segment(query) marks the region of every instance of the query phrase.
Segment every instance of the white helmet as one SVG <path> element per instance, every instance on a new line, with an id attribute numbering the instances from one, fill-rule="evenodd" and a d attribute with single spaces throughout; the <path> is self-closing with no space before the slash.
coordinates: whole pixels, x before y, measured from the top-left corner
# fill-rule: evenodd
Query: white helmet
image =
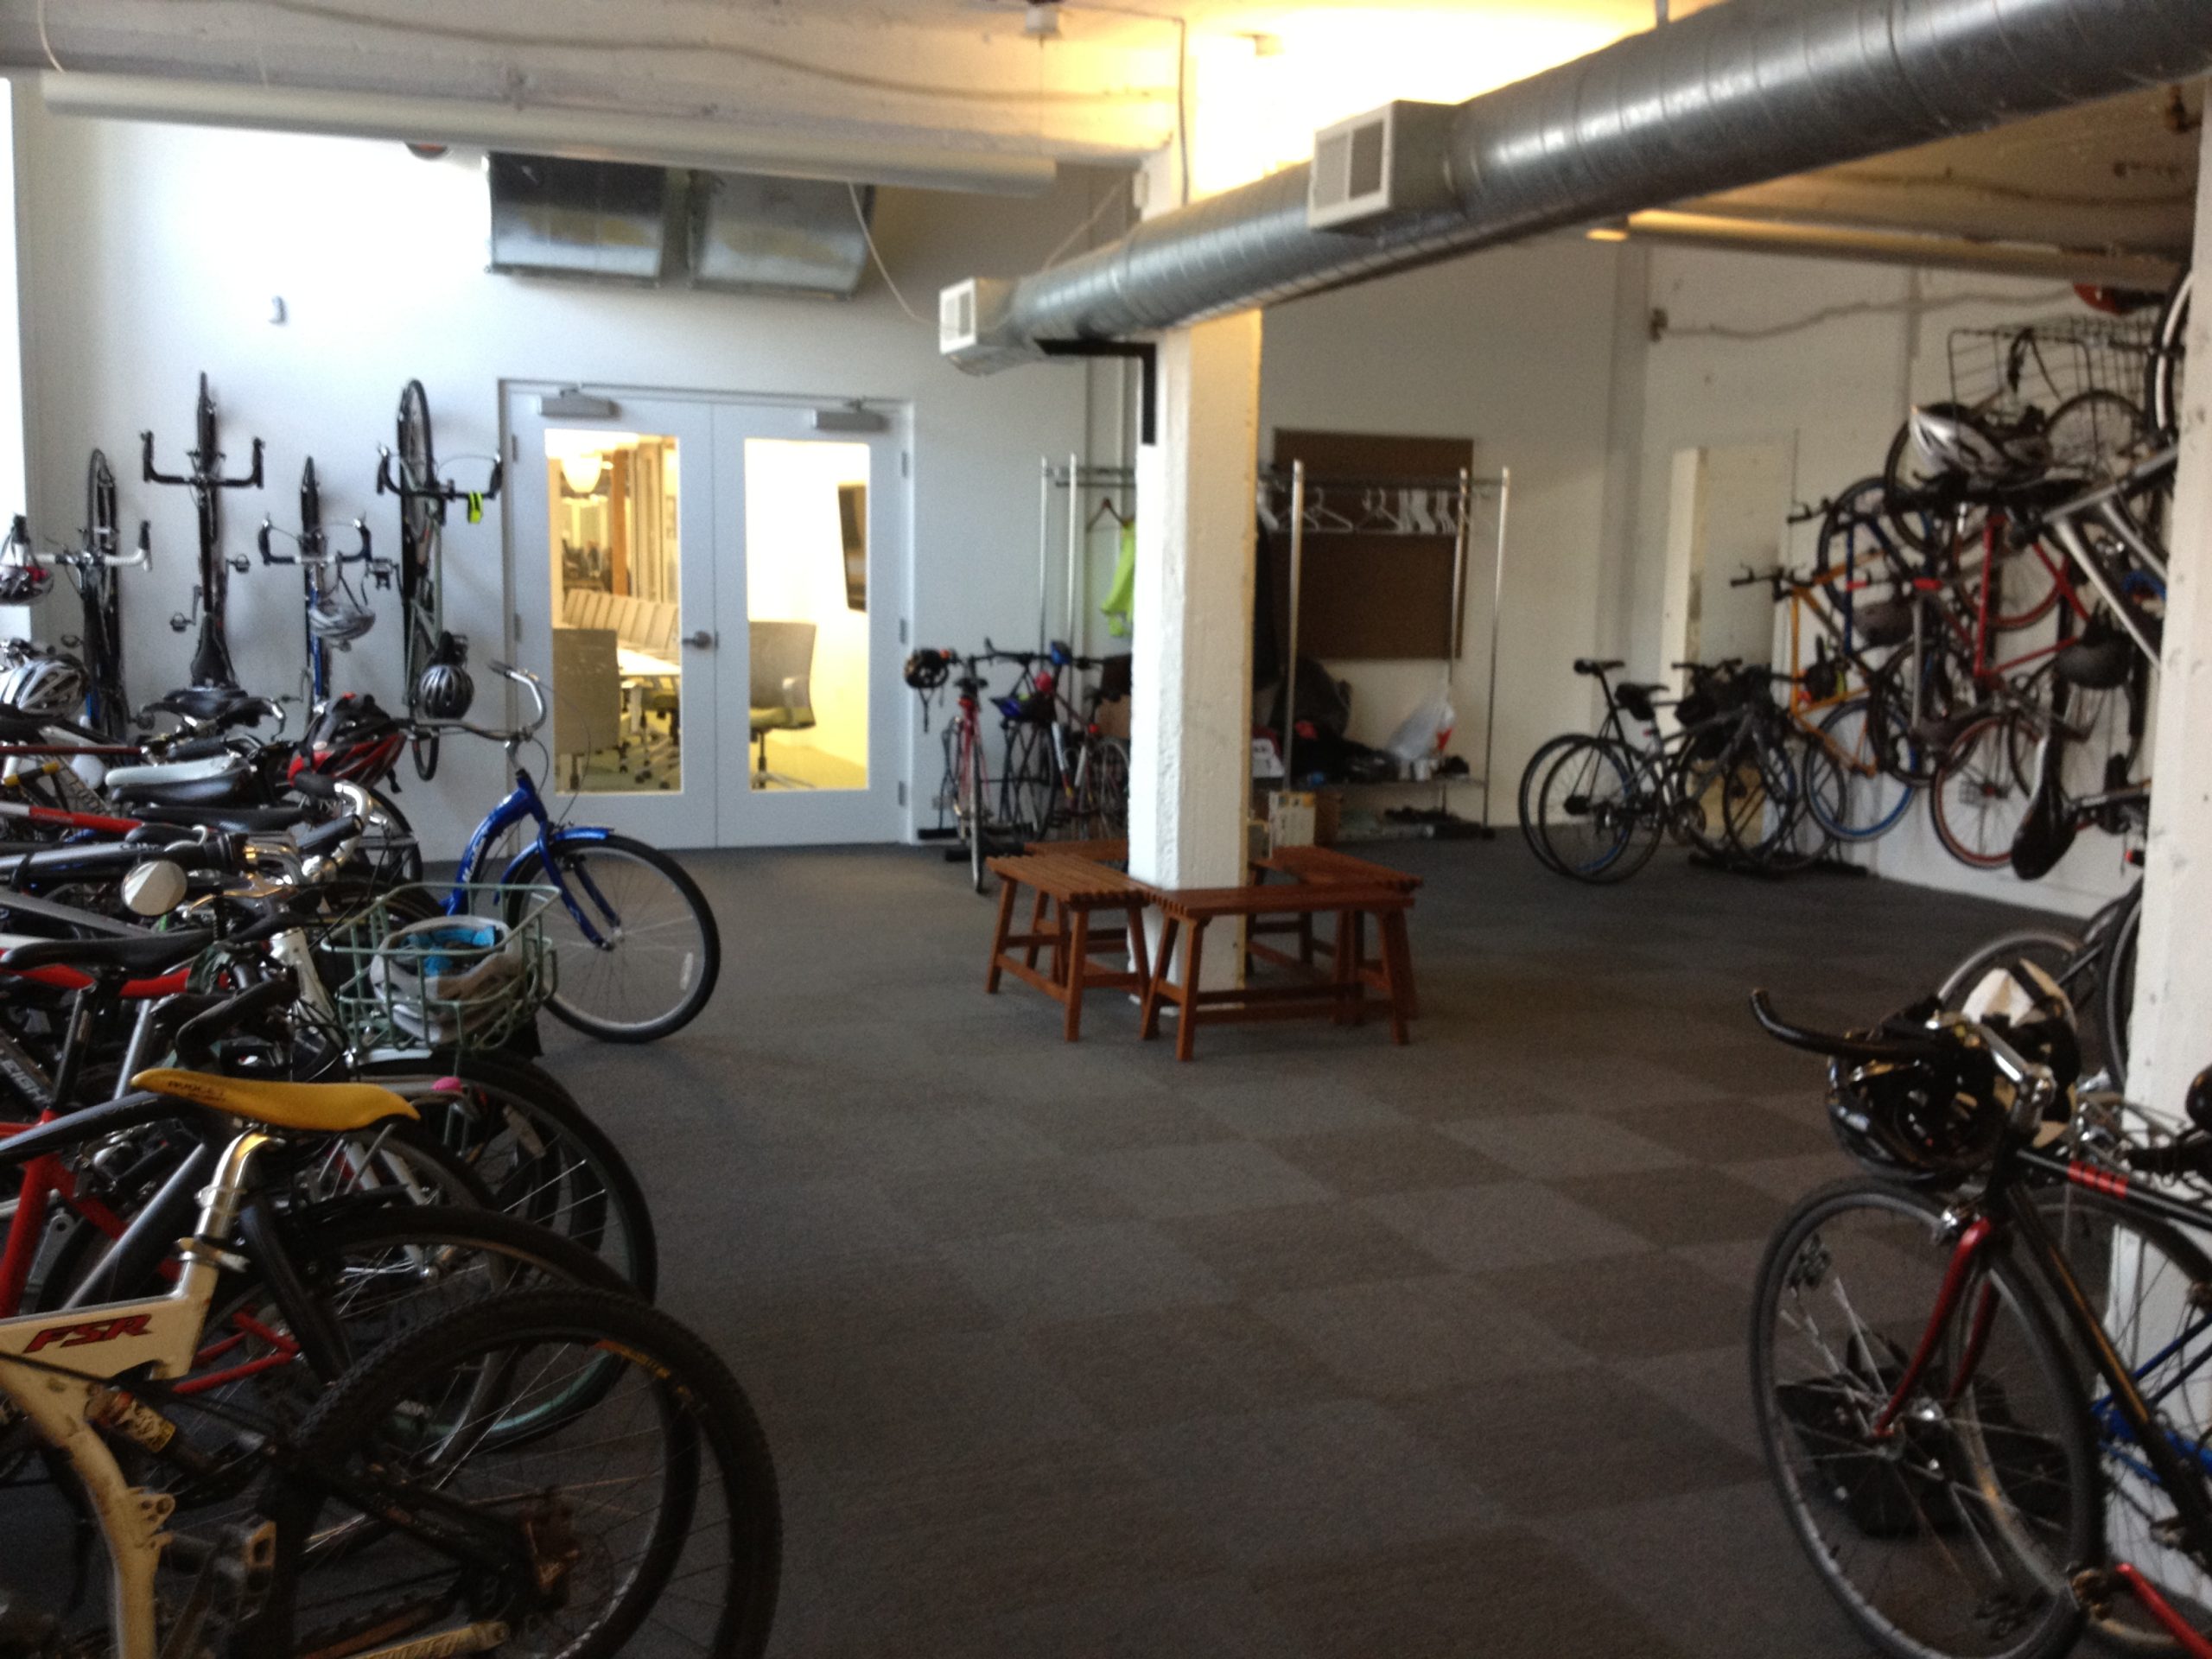
<path id="1" fill-rule="evenodd" d="M 56 718 L 73 718 L 81 709 L 89 690 L 84 669 L 73 658 L 58 653 L 27 658 L 0 675 L 0 701 L 29 714 Z"/>
<path id="2" fill-rule="evenodd" d="M 2051 465 L 2050 448 L 2039 424 L 2028 424 L 2008 430 L 1994 428 L 1962 406 L 1951 403 L 1914 408 L 1909 418 L 1911 448 L 1926 472 L 1953 474 L 1985 484 L 2013 482 L 2039 475 Z"/>
<path id="3" fill-rule="evenodd" d="M 315 638 L 334 644 L 347 643 L 365 636 L 372 627 L 376 619 L 375 613 L 359 601 L 350 588 L 340 582 L 321 589 L 308 611 L 308 626 Z"/>

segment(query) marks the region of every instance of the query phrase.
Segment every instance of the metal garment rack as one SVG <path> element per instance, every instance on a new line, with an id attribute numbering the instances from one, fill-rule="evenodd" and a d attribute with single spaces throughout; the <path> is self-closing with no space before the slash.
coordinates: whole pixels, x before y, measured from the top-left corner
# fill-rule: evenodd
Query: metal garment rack
<path id="1" fill-rule="evenodd" d="M 1285 787 L 1294 786 L 1295 695 L 1305 546 L 1307 537 L 1338 534 L 1433 537 L 1448 533 L 1454 540 L 1448 655 L 1443 658 L 1448 693 L 1464 650 L 1465 604 L 1474 505 L 1493 496 L 1497 504 L 1482 772 L 1478 778 L 1435 779 L 1439 810 L 1447 810 L 1452 783 L 1479 785 L 1483 793 L 1483 823 L 1488 824 L 1491 813 L 1498 655 L 1510 469 L 1480 478 L 1466 468 L 1449 476 L 1309 479 L 1302 460 L 1287 468 L 1262 468 L 1258 488 L 1260 517 L 1274 531 L 1287 521 L 1290 540 L 1287 673 L 1289 687 L 1282 745 Z"/>
<path id="2" fill-rule="evenodd" d="M 1083 648 L 1083 608 L 1087 597 L 1087 540 L 1090 526 L 1084 492 L 1110 489 L 1133 500 L 1137 475 L 1132 467 L 1087 465 L 1072 454 L 1063 465 L 1048 456 L 1042 458 L 1040 474 L 1038 652 L 1042 655 L 1049 645 L 1049 604 L 1054 497 L 1056 490 L 1069 495 L 1065 555 L 1066 605 L 1065 642 L 1079 655 Z"/>

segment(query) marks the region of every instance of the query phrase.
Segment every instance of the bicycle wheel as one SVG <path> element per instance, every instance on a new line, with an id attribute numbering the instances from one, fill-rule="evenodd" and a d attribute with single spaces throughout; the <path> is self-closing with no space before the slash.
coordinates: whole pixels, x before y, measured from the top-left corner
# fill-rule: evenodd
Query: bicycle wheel
<path id="1" fill-rule="evenodd" d="M 1005 767 L 1001 778 L 999 820 L 1012 835 L 1024 841 L 1047 839 L 1053 825 L 1055 804 L 1061 791 L 1050 747 L 1050 740 L 1041 725 L 1026 721 L 1007 726 Z"/>
<path id="2" fill-rule="evenodd" d="M 2193 270 L 2184 269 L 2164 301 L 2156 322 L 2145 371 L 2144 412 L 2152 442 L 2169 444 L 2179 435 L 2180 391 L 2193 287 Z"/>
<path id="3" fill-rule="evenodd" d="M 1945 753 L 1929 791 L 1930 816 L 1939 840 L 1950 855 L 1972 868 L 1993 869 L 2008 864 L 2013 841 L 2032 804 L 2035 740 L 2019 715 L 2009 711 L 1982 716 L 1961 731 Z"/>
<path id="4" fill-rule="evenodd" d="M 1595 737 L 1582 737 L 1561 749 L 1536 792 L 1535 818 L 1537 833 L 1545 842 L 1549 867 L 1576 880 L 1606 885 L 1627 879 L 1650 860 L 1659 841 L 1657 826 L 1643 806 L 1635 757 L 1618 744 Z"/>
<path id="5" fill-rule="evenodd" d="M 2132 1049 L 2132 1018 L 2135 1002 L 2136 957 L 2141 917 L 2141 887 L 2139 884 L 2115 924 L 2105 964 L 2103 978 L 2103 1022 L 2107 1036 L 2107 1066 L 2115 1087 L 2124 1087 L 2127 1081 Z"/>
<path id="6" fill-rule="evenodd" d="M 392 1342 L 347 1374 L 306 1422 L 261 1499 L 276 1535 L 270 1600 L 259 1620 L 260 1651 L 311 1653 L 448 1639 L 458 1652 L 493 1619 L 505 1627 L 501 1654 L 600 1659 L 620 1651 L 682 1651 L 743 1659 L 765 1649 L 776 1594 L 781 1528 L 772 1462 L 755 1416 L 734 1377 L 710 1351 L 665 1315 L 629 1299 L 582 1291 L 544 1290 L 493 1296 Z M 501 1421 L 571 1389 L 578 1374 L 594 1374 L 597 1399 L 557 1432 L 516 1447 L 489 1432 Z M 433 1541 L 457 1536 L 500 1539 L 496 1567 Z M 416 1529 L 404 1523 L 416 1512 L 438 1522 Z"/>
<path id="7" fill-rule="evenodd" d="M 1096 736 L 1088 740 L 1089 753 L 1079 809 L 1084 834 L 1093 838 L 1113 839 L 1127 836 L 1130 771 L 1128 747 L 1120 739 Z"/>
<path id="8" fill-rule="evenodd" d="M 559 1081 L 532 1062 L 496 1055 L 458 1054 L 447 1051 L 423 1058 L 374 1062 L 357 1069 L 355 1077 L 397 1091 L 416 1106 L 426 1129 L 480 1185 L 486 1205 L 553 1231 L 600 1258 L 639 1294 L 650 1297 L 657 1287 L 658 1242 L 650 1207 L 631 1168 L 613 1142 Z"/>
<path id="9" fill-rule="evenodd" d="M 1915 1659 L 2053 1659 L 2073 1645 L 2082 1621 L 2067 1580 L 2073 1565 L 2095 1558 L 2101 1500 L 2097 1461 L 2074 1368 L 2025 1283 L 2006 1261 L 1985 1255 L 1891 1433 L 1874 1433 L 1925 1331 L 1952 1261 L 1953 1242 L 1940 1204 L 1871 1180 L 1852 1180 L 1823 1188 L 1799 1202 L 1770 1243 L 1758 1277 L 1751 1326 L 1751 1370 L 1755 1410 L 1770 1474 L 1802 1547 L 1854 1622 L 1886 1652 Z"/>
<path id="10" fill-rule="evenodd" d="M 1801 769 L 1778 736 L 1762 726 L 1721 778 L 1721 812 L 1727 846 L 1735 855 L 1776 870 L 1801 868 L 1815 859 L 1825 848 L 1825 838 L 1817 833 L 1801 837 L 1798 828 L 1807 813 L 1799 777 Z"/>
<path id="11" fill-rule="evenodd" d="M 1805 751 L 1802 774 L 1805 804 L 1813 819 L 1826 834 L 1843 841 L 1859 842 L 1876 840 L 1902 822 L 1913 799 L 1913 791 L 1884 765 L 1883 746 L 1892 740 L 1867 696 L 1844 702 L 1823 717 Z"/>
<path id="12" fill-rule="evenodd" d="M 1535 858 L 1544 867 L 1565 874 L 1554 860 L 1533 814 L 1541 784 L 1553 763 L 1565 749 L 1588 739 L 1585 734 L 1564 734 L 1548 740 L 1536 750 L 1523 770 L 1517 789 L 1517 811 L 1522 837 Z"/>
<path id="13" fill-rule="evenodd" d="M 987 782 L 981 742 L 972 733 L 962 747 L 960 793 L 961 817 L 968 844 L 972 887 L 978 894 L 985 893 L 989 889 L 987 836 Z"/>
<path id="14" fill-rule="evenodd" d="M 713 992 L 721 964 L 718 929 L 705 896 L 686 872 L 665 854 L 628 836 L 609 835 L 600 840 L 568 839 L 555 844 L 556 871 L 546 872 L 539 848 L 528 853 L 512 879 L 520 886 L 554 880 L 567 892 L 542 912 L 547 942 L 555 950 L 556 989 L 546 1007 L 564 1023 L 604 1041 L 644 1042 L 671 1035 L 696 1018 Z M 520 917 L 530 896 L 518 892 L 509 900 L 509 920 Z"/>

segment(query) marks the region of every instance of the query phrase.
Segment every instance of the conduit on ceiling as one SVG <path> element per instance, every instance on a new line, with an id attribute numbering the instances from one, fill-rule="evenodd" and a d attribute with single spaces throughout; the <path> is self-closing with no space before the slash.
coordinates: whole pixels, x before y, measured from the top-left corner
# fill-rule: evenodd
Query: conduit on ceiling
<path id="1" fill-rule="evenodd" d="M 1136 335 L 1366 279 L 1536 232 L 1610 219 L 1992 126 L 2149 84 L 2190 79 L 2212 69 L 2212 8 L 2202 0 L 1732 0 L 1456 106 L 1439 160 L 1449 204 L 1351 232 L 1313 231 L 1306 221 L 1308 164 L 1148 219 L 1116 243 L 1007 284 L 982 281 L 945 291 L 947 354 L 962 366 L 983 372 L 1039 357 L 1039 341 Z"/>

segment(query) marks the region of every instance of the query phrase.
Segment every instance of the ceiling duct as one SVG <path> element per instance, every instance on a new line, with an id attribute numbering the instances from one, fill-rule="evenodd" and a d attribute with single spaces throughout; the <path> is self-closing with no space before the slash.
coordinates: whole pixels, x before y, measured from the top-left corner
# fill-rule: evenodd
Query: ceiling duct
<path id="1" fill-rule="evenodd" d="M 1039 356 L 1042 340 L 1131 336 L 1339 286 L 1537 232 L 1615 217 L 1970 131 L 2151 84 L 2192 79 L 2212 67 L 2212 7 L 2203 0 L 1732 0 L 1465 103 L 1451 111 L 1440 160 L 1450 204 L 1387 214 L 1349 233 L 1309 224 L 1309 168 L 1303 164 L 1147 221 L 1112 244 L 995 290 L 978 285 L 947 309 L 940 344 L 961 365 L 981 372 Z"/>
<path id="2" fill-rule="evenodd" d="M 847 297 L 855 293 L 866 269 L 867 249 L 851 188 L 843 183 L 730 174 L 699 174 L 692 178 L 690 248 L 692 280 L 696 285 L 720 289 Z M 874 193 L 871 186 L 858 192 L 863 213 L 872 213 Z"/>
<path id="3" fill-rule="evenodd" d="M 680 193 L 681 175 L 663 168 L 494 153 L 489 158 L 487 174 L 491 203 L 491 270 L 502 274 L 560 276 L 656 286 L 669 277 L 674 239 L 671 234 L 671 200 Z"/>

